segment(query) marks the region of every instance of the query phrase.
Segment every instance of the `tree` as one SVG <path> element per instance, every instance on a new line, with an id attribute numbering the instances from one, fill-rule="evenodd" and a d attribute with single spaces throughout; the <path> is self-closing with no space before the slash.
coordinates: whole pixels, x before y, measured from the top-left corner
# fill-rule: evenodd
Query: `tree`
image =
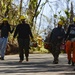
<path id="1" fill-rule="evenodd" d="M 20 0 L 20 4 L 19 13 L 21 14 L 19 14 L 21 17 L 22 8 L 22 4 L 23 0 Z"/>

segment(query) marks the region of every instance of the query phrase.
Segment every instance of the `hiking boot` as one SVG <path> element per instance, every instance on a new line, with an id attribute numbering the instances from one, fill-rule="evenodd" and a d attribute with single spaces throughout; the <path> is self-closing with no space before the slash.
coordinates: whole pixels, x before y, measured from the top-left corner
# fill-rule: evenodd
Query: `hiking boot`
<path id="1" fill-rule="evenodd" d="M 72 70 L 75 71 L 75 68 Z"/>
<path id="2" fill-rule="evenodd" d="M 58 62 L 53 62 L 53 64 L 58 64 Z"/>
<path id="3" fill-rule="evenodd" d="M 4 57 L 1 57 L 0 59 L 3 60 L 4 60 Z"/>
<path id="4" fill-rule="evenodd" d="M 74 62 L 72 60 L 72 66 L 74 66 Z"/>
<path id="5" fill-rule="evenodd" d="M 58 61 L 53 61 L 53 64 L 58 64 Z"/>
<path id="6" fill-rule="evenodd" d="M 18 61 L 21 63 L 22 63 L 23 60 Z"/>
<path id="7" fill-rule="evenodd" d="M 26 57 L 26 61 L 28 62 L 28 57 Z"/>
<path id="8" fill-rule="evenodd" d="M 68 60 L 68 64 L 71 64 L 71 60 Z"/>

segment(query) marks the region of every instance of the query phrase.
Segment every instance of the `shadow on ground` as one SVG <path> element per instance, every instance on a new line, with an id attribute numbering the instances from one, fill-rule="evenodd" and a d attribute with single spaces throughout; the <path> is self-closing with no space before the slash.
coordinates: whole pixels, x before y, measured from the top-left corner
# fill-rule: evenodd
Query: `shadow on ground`
<path id="1" fill-rule="evenodd" d="M 59 64 L 52 64 L 52 61 L 49 60 L 46 60 L 46 58 L 43 58 L 38 60 L 37 58 L 37 61 L 29 61 L 29 62 L 26 62 L 25 61 L 23 63 L 19 63 L 17 59 L 10 61 L 9 60 L 8 61 L 3 61 L 3 62 L 2 61 L 0 62 L 0 68 L 1 68 L 0 73 L 39 73 L 39 72 L 61 72 L 61 71 L 64 71 L 65 72 L 65 71 L 73 71 L 73 69 L 75 67 L 72 66 L 67 64 L 62 64 L 61 62 L 63 61 L 61 61 Z M 65 73 L 61 75 L 70 75 L 70 74 Z M 34 60 L 34 58 L 31 58 L 31 60 Z M 42 60 L 43 59 L 43 61 L 39 61 L 39 60 Z M 75 75 L 75 73 L 74 74 L 71 74 L 71 75 Z M 36 59 L 36 58 L 35 59 Z M 38 61 L 38 62 L 37 61 Z"/>

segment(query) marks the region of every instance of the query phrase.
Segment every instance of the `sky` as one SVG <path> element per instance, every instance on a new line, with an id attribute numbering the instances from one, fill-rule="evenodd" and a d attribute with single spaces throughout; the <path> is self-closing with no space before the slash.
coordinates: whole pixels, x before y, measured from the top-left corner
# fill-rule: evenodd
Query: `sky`
<path id="1" fill-rule="evenodd" d="M 37 30 L 39 28 L 39 25 L 40 25 L 40 31 L 42 31 L 43 29 L 47 29 L 48 28 L 48 25 L 50 28 L 54 28 L 53 20 L 54 20 L 54 17 L 53 16 L 54 16 L 54 14 L 57 14 L 59 17 L 61 14 L 62 16 L 67 16 L 65 15 L 64 10 L 66 10 L 67 7 L 66 2 L 67 0 L 49 0 L 49 2 L 48 3 L 46 3 L 46 5 L 43 7 L 43 14 L 44 16 L 41 17 L 41 14 L 38 16 L 38 18 L 37 18 L 37 24 L 36 25 L 37 25 Z M 75 4 L 75 0 L 70 0 L 70 2 L 69 2 L 69 8 L 70 8 L 70 3 L 73 2 L 73 6 Z M 16 4 L 19 4 L 20 3 L 20 0 L 14 0 L 14 1 Z M 27 0 L 24 0 L 23 5 L 26 5 Z M 46 0 L 42 0 L 41 4 L 44 3 Z M 40 22 L 40 18 L 42 18 L 41 22 Z M 60 15 L 59 14 L 58 12 L 60 12 L 61 11 Z M 59 19 L 57 20 L 57 23 Z M 46 18 L 44 16 L 46 16 Z M 41 13 L 42 13 L 42 10 Z M 75 9 L 75 7 L 74 8 Z M 40 10 L 40 8 L 39 9 Z M 46 18 L 48 18 L 46 19 Z M 60 2 L 61 1 L 61 2 Z M 49 22 L 48 22 L 49 21 Z"/>
<path id="2" fill-rule="evenodd" d="M 48 17 L 49 20 L 51 20 L 50 24 L 48 21 L 47 23 L 47 19 L 43 17 L 42 18 L 41 26 L 39 27 L 41 27 L 40 30 L 41 32 L 43 29 L 47 29 L 48 31 L 48 27 L 49 28 L 53 29 L 54 27 L 54 23 L 53 25 L 54 20 L 54 16 L 53 18 L 54 14 L 58 14 L 56 15 L 60 16 L 61 15 L 66 17 L 65 12 L 64 14 L 64 10 L 68 9 L 67 8 L 66 1 L 68 0 L 48 0 L 50 1 L 49 4 L 47 3 L 44 8 L 43 14 Z M 37 28 L 38 28 L 40 20 L 40 14 L 38 17 L 37 24 Z M 75 0 L 70 0 L 69 5 L 69 9 L 71 5 L 70 5 L 72 1 L 74 6 L 75 2 Z M 46 1 L 47 0 L 42 0 L 42 3 Z M 42 34 L 39 35 L 45 36 L 43 32 Z M 59 20 L 60 19 L 57 19 L 57 23 Z M 59 13 L 61 11 L 60 15 L 59 15 L 58 11 Z M 60 1 L 61 1 L 61 2 L 60 3 Z M 51 6 L 51 7 L 50 8 L 50 6 Z M 74 7 L 74 9 L 75 9 L 75 8 Z"/>

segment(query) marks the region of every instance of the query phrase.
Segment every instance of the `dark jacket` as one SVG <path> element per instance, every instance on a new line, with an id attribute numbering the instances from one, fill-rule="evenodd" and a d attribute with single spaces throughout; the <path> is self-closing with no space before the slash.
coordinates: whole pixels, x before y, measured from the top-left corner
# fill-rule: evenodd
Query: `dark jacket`
<path id="1" fill-rule="evenodd" d="M 65 36 L 65 32 L 63 28 L 57 27 L 58 28 L 54 28 L 51 33 L 50 37 L 50 41 L 52 41 L 57 42 L 55 41 L 60 42 L 61 42 Z M 58 38 L 59 37 L 61 38 Z"/>
<path id="2" fill-rule="evenodd" d="M 72 25 L 69 25 L 66 35 L 65 39 L 68 40 L 72 40 L 70 39 L 75 38 L 75 24 L 70 24 Z"/>
<path id="3" fill-rule="evenodd" d="M 6 37 L 7 39 L 9 32 L 12 33 L 14 29 L 12 31 L 9 24 L 7 23 L 5 26 L 3 23 L 0 25 L 1 35 L 0 37 Z"/>
<path id="4" fill-rule="evenodd" d="M 29 39 L 29 37 L 33 38 L 33 37 L 29 24 L 24 23 L 22 24 L 17 25 L 15 32 L 13 37 L 15 38 L 18 34 L 18 38 L 25 39 Z"/>

